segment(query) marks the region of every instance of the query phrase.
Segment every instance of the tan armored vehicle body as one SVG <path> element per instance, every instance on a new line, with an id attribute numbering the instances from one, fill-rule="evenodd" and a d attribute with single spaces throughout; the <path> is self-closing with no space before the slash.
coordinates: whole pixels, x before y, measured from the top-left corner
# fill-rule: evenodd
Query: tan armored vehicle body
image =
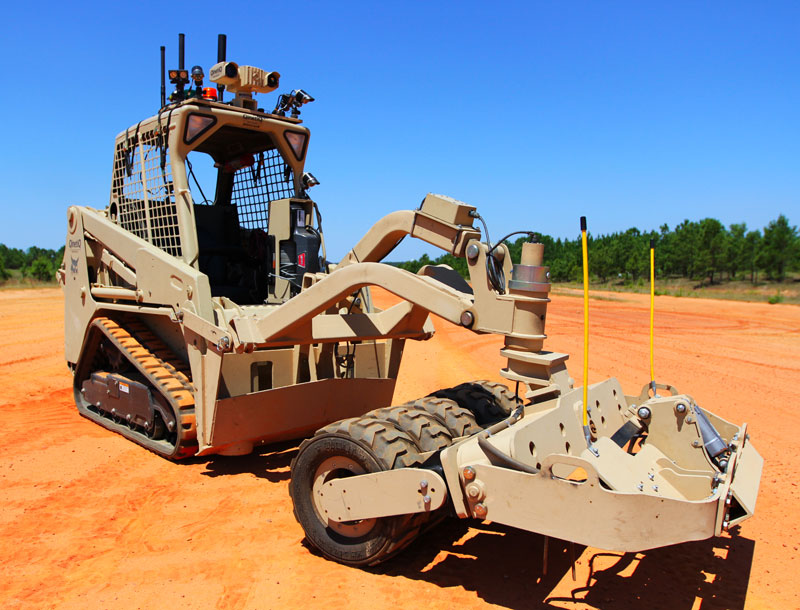
<path id="1" fill-rule="evenodd" d="M 752 515 L 763 463 L 743 427 L 722 420 L 671 387 L 646 388 L 640 396 L 627 396 L 614 378 L 588 387 L 585 401 L 566 370 L 567 355 L 543 350 L 549 282 L 541 243 L 525 243 L 520 264 L 514 264 L 503 241 L 493 246 L 473 223 L 480 218 L 474 207 L 441 195 L 427 195 L 419 209 L 395 212 L 380 220 L 336 266 L 326 261 L 321 216 L 307 192 L 317 181 L 303 169 L 310 134 L 297 117 L 301 104 L 314 100 L 300 89 L 281 96 L 273 112 L 260 110 L 252 94 L 277 89 L 278 75 L 225 61 L 223 44 L 210 76 L 236 96 L 227 103 L 203 85 L 200 67 L 192 68 L 193 90 L 183 63 L 169 75 L 177 90 L 158 113 L 116 136 L 110 203 L 103 211 L 75 206 L 68 209 L 67 247 L 59 277 L 65 291 L 66 360 L 74 372 L 75 401 L 81 414 L 165 457 L 247 453 L 258 443 L 306 437 L 292 466 L 291 492 L 296 515 L 310 541 L 329 557 L 352 565 L 376 564 L 406 546 L 423 528 L 447 514 L 485 519 L 601 548 L 632 551 L 710 537 Z M 429 312 L 476 332 L 504 335 L 505 376 L 516 390 L 490 382 L 468 382 L 399 406 L 390 406 L 405 341 L 431 338 Z M 425 267 L 416 275 L 380 261 L 407 235 L 468 260 L 470 282 L 446 266 Z M 369 287 L 380 286 L 403 300 L 384 312 L 371 303 Z M 194 168 L 200 159 L 213 168 L 215 185 L 207 199 Z"/>

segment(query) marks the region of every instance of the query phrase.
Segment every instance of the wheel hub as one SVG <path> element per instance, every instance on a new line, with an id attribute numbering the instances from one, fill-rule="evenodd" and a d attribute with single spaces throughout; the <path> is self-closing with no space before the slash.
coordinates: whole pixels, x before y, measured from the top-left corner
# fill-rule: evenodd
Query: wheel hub
<path id="1" fill-rule="evenodd" d="M 312 497 L 315 510 L 320 521 L 340 535 L 351 538 L 357 538 L 363 536 L 371 530 L 376 524 L 376 519 L 369 519 L 345 522 L 337 522 L 328 518 L 322 504 L 321 499 L 324 493 L 324 484 L 333 479 L 354 476 L 367 473 L 365 469 L 353 459 L 341 456 L 337 456 L 326 459 L 322 462 L 315 472 L 312 489 Z"/>

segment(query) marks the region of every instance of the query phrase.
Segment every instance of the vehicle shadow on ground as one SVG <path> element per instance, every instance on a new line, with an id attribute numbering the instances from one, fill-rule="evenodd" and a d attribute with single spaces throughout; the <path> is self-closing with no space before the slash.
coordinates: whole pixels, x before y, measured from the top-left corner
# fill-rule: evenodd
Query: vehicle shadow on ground
<path id="1" fill-rule="evenodd" d="M 205 462 L 206 470 L 201 474 L 212 477 L 242 474 L 249 474 L 275 482 L 287 481 L 290 477 L 290 466 L 292 459 L 296 456 L 299 444 L 298 440 L 259 446 L 251 454 L 244 456 L 231 456 L 213 455 L 208 457 Z"/>
<path id="2" fill-rule="evenodd" d="M 636 554 L 596 552 L 588 556 L 589 568 L 587 579 L 586 555 L 577 568 L 577 581 L 571 582 L 571 552 L 569 542 L 550 538 L 548 545 L 547 573 L 543 575 L 543 536 L 495 524 L 483 524 L 469 528 L 465 522 L 449 520 L 423 536 L 403 553 L 374 570 L 387 575 L 427 581 L 442 587 L 461 586 L 475 593 L 486 602 L 513 609 L 568 607 L 573 603 L 605 609 L 618 609 L 640 607 L 686 610 L 695 607 L 699 597 L 703 609 L 738 609 L 744 607 L 755 545 L 754 541 L 737 535 L 678 545 Z M 575 544 L 574 557 L 580 557 L 586 548 Z"/>

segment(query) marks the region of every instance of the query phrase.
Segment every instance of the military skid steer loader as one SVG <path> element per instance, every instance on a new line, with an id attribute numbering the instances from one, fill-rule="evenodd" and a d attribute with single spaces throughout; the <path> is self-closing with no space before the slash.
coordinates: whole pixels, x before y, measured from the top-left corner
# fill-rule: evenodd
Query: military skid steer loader
<path id="1" fill-rule="evenodd" d="M 272 112 L 260 109 L 253 94 L 276 90 L 280 74 L 225 61 L 224 36 L 210 77 L 218 89 L 202 87 L 202 68 L 184 69 L 182 37 L 179 68 L 168 72 L 175 89 L 167 100 L 162 76 L 161 110 L 116 136 L 109 205 L 104 210 L 70 206 L 64 262 L 58 273 L 65 295 L 65 357 L 74 374 L 74 397 L 81 415 L 167 458 L 251 452 L 255 444 L 307 437 L 293 462 L 290 489 L 296 516 L 311 543 L 329 558 L 352 565 L 376 564 L 406 546 L 423 528 L 447 514 L 484 519 L 600 548 L 634 551 L 713 536 L 749 517 L 754 511 L 762 463 L 745 429 L 700 408 L 691 397 L 667 386 L 646 386 L 640 396 L 626 395 L 614 378 L 576 390 L 566 368 L 567 355 L 542 350 L 550 282 L 541 243 L 525 243 L 520 264 L 514 264 L 503 240 L 492 246 L 473 222 L 480 217 L 475 208 L 444 196 L 428 194 L 418 209 L 394 212 L 380 220 L 337 265 L 326 259 L 321 213 L 307 193 L 317 180 L 303 169 L 310 133 L 299 120 L 300 108 L 314 99 L 301 89 L 280 96 Z M 405 341 L 432 337 L 430 312 L 476 333 L 502 334 L 508 366 L 499 373 L 515 385 L 514 393 L 497 383 L 468 382 L 399 406 L 390 406 Z M 380 262 L 407 235 L 467 260 L 470 283 L 447 266 L 426 266 L 416 274 Z M 371 302 L 372 285 L 388 290 L 402 300 L 383 312 Z M 215 187 L 202 190 L 201 181 L 210 177 Z"/>

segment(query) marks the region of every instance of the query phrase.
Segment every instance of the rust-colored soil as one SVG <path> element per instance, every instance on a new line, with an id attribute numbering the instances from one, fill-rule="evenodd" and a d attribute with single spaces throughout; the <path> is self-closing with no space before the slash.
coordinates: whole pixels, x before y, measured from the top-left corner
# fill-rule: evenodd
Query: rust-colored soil
<path id="1" fill-rule="evenodd" d="M 303 544 L 303 534 L 292 515 L 286 483 L 296 444 L 265 448 L 250 457 L 197 459 L 181 464 L 170 463 L 80 417 L 72 404 L 71 379 L 62 359 L 62 299 L 58 289 L 0 292 L 0 551 L 0 608 L 389 608 L 555 607 L 560 608 L 797 608 L 800 604 L 798 577 L 798 444 L 800 440 L 797 393 L 800 386 L 800 307 L 661 297 L 657 299 L 656 377 L 693 395 L 700 404 L 736 422 L 749 421 L 753 441 L 766 460 L 756 517 L 742 525 L 739 535 L 624 556 L 577 546 L 576 582 L 571 579 L 569 545 L 551 540 L 547 575 L 542 575 L 542 537 L 490 524 L 449 521 L 422 537 L 401 555 L 373 571 L 347 568 L 318 557 Z M 437 335 L 432 341 L 408 344 L 395 399 L 401 402 L 462 381 L 481 378 L 499 379 L 501 337 L 473 335 L 436 319 Z M 592 301 L 591 380 L 617 375 L 628 393 L 636 393 L 648 378 L 646 295 L 606 295 Z M 581 299 L 556 294 L 548 314 L 549 349 L 572 354 L 571 371 L 579 385 L 582 352 Z M 392 298 L 381 294 L 377 299 L 386 305 Z"/>

